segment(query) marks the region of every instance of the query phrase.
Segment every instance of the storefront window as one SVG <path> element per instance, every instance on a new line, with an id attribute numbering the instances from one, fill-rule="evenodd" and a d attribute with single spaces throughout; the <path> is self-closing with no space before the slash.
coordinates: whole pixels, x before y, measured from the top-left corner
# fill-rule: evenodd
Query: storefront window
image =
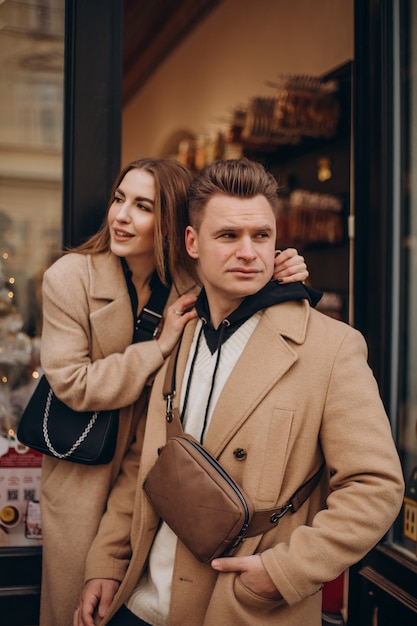
<path id="1" fill-rule="evenodd" d="M 0 546 L 27 545 L 37 536 L 36 512 L 28 503 L 36 502 L 39 486 L 40 458 L 17 444 L 15 433 L 19 418 L 40 374 L 39 352 L 41 323 L 41 281 L 44 270 L 56 257 L 61 246 L 62 202 L 61 198 L 64 38 L 64 0 L 3 0 L 0 4 L 0 333 Z M 29 507 L 34 526 L 28 529 L 26 515 Z"/>
<path id="2" fill-rule="evenodd" d="M 398 355 L 398 369 L 393 366 L 393 377 L 399 376 L 396 381 L 397 407 L 397 439 L 406 482 L 406 490 L 403 509 L 394 531 L 394 542 L 396 547 L 404 551 L 412 558 L 416 558 L 417 540 L 417 121 L 417 42 L 414 36 L 417 26 L 417 5 L 411 1 L 403 4 L 408 4 L 407 13 L 396 15 L 397 31 L 396 89 L 397 97 L 394 106 L 394 192 L 394 211 L 397 217 L 396 239 L 393 250 L 398 249 L 398 264 L 394 264 L 393 284 L 398 286 L 398 293 L 393 292 L 393 298 L 398 304 L 398 324 L 394 323 L 394 341 L 397 345 L 393 352 Z"/>

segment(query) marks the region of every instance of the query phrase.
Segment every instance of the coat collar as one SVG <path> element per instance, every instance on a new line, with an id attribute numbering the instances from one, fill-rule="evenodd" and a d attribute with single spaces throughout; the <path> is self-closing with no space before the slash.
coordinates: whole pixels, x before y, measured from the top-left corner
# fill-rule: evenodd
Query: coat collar
<path id="1" fill-rule="evenodd" d="M 120 258 L 112 253 L 106 253 L 87 256 L 88 279 L 88 286 L 90 302 L 90 322 L 104 356 L 117 352 L 123 351 L 132 342 L 133 328 L 133 322 L 130 299 Z M 182 280 L 178 280 L 172 289 L 167 304 L 171 304 L 180 294 L 192 289 L 196 285 L 187 277 Z M 108 331 L 113 328 L 113 332 Z"/>
<path id="2" fill-rule="evenodd" d="M 270 307 L 264 312 L 244 351 L 230 375 L 216 405 L 204 442 L 212 454 L 218 456 L 231 438 L 252 413 L 268 392 L 298 359 L 297 353 L 289 343 L 301 344 L 305 341 L 307 326 L 311 310 L 308 300 L 286 302 Z M 197 321 L 193 320 L 185 328 L 177 366 L 177 397 L 179 397 L 187 358 Z"/>
<path id="3" fill-rule="evenodd" d="M 286 301 L 303 300 L 308 300 L 311 306 L 315 306 L 321 297 L 321 292 L 310 289 L 300 282 L 292 283 L 283 286 L 276 281 L 269 281 L 264 287 L 255 294 L 246 297 L 236 309 L 228 315 L 216 329 L 211 325 L 210 318 L 210 309 L 206 293 L 204 287 L 201 291 L 197 300 L 196 307 L 199 317 L 205 322 L 203 328 L 207 344 L 212 354 L 214 353 L 221 343 L 225 341 L 247 320 L 256 312 Z"/>
<path id="4" fill-rule="evenodd" d="M 115 300 L 126 296 L 126 288 L 122 265 L 119 257 L 110 252 L 101 254 L 88 255 L 88 268 L 90 283 L 90 296 L 96 299 Z"/>

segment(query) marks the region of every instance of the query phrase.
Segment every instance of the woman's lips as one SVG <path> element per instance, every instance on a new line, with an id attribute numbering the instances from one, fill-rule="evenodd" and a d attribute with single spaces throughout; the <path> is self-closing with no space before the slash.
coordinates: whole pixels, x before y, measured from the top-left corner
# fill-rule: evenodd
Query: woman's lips
<path id="1" fill-rule="evenodd" d="M 125 231 L 117 229 L 115 229 L 113 230 L 114 238 L 117 240 L 125 240 L 129 239 L 133 237 L 133 235 Z"/>

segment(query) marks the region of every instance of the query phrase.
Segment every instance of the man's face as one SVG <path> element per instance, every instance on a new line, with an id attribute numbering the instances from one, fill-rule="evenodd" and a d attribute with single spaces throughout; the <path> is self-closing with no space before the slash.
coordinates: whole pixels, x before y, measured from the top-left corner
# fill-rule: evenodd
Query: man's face
<path id="1" fill-rule="evenodd" d="M 186 228 L 186 248 L 191 257 L 198 260 L 200 275 L 204 285 L 212 313 L 214 305 L 225 315 L 235 310 L 246 296 L 254 294 L 267 284 L 273 274 L 276 231 L 276 221 L 271 207 L 263 195 L 245 199 L 217 194 L 211 198 L 206 207 L 201 226 L 198 232 L 190 226 Z"/>

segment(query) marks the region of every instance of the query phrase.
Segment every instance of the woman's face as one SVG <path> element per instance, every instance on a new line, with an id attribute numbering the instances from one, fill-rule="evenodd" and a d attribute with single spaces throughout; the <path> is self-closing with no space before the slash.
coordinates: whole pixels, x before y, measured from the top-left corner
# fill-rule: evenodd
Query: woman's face
<path id="1" fill-rule="evenodd" d="M 138 261 L 142 264 L 154 266 L 154 222 L 155 184 L 153 176 L 147 171 L 140 169 L 132 169 L 124 177 L 115 192 L 113 200 L 108 212 L 108 221 L 110 232 L 110 247 L 112 252 L 119 257 L 125 257 L 130 267 Z"/>

